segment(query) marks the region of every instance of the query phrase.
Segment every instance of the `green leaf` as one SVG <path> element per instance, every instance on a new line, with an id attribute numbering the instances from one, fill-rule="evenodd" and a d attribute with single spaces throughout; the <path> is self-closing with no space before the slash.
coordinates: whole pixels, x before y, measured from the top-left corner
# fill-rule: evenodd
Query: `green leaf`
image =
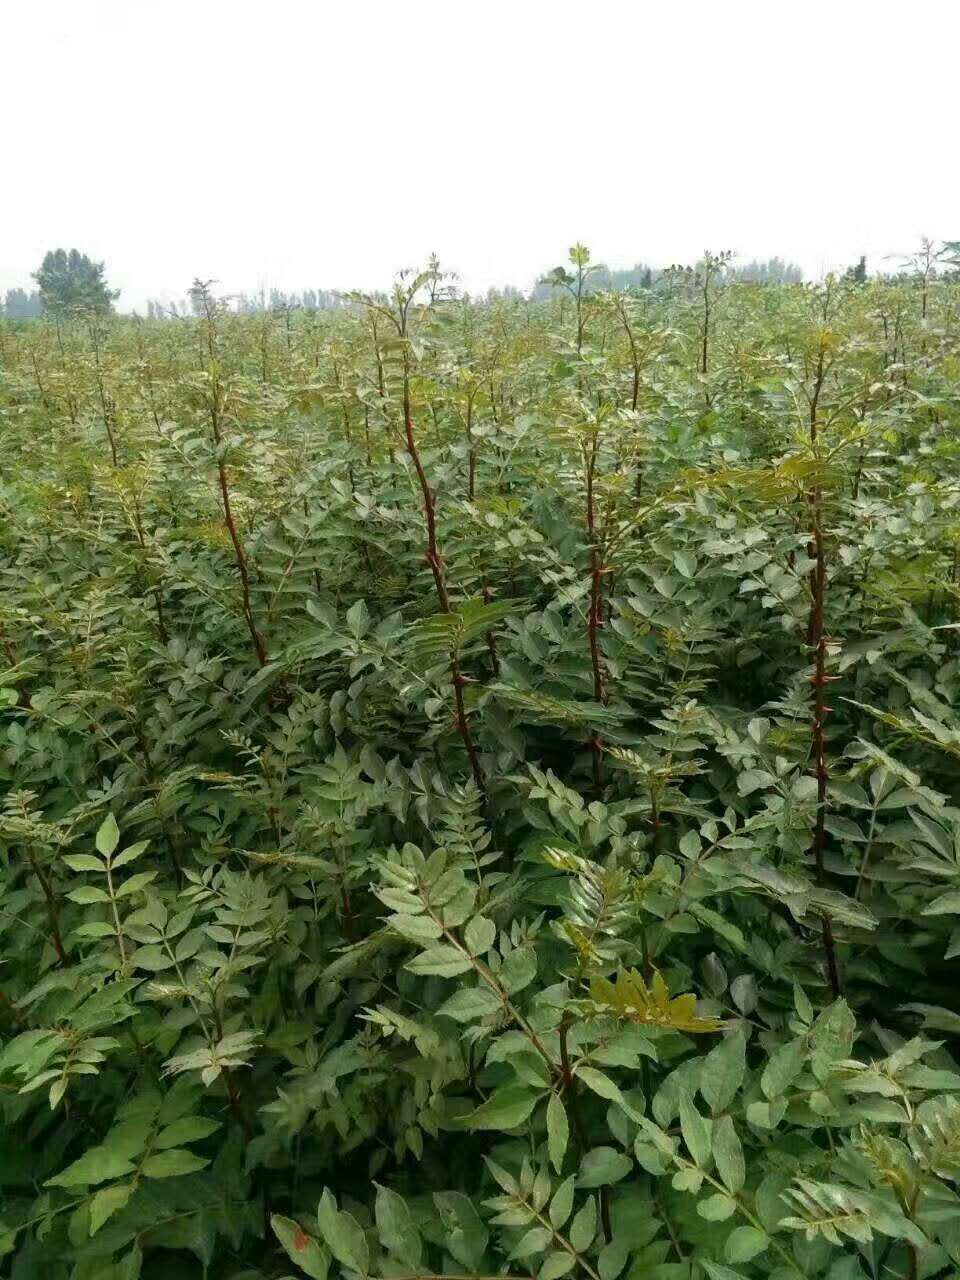
<path id="1" fill-rule="evenodd" d="M 108 1180 L 121 1177 L 134 1171 L 134 1167 L 125 1151 L 112 1149 L 107 1146 L 96 1146 L 91 1148 L 59 1174 L 47 1180 L 44 1185 L 70 1187 L 95 1185 Z"/>
<path id="2" fill-rule="evenodd" d="M 535 1253 L 542 1254 L 544 1249 L 553 1240 L 553 1233 L 548 1227 L 536 1226 L 527 1230 L 517 1243 L 510 1251 L 510 1258 L 523 1258 Z"/>
<path id="3" fill-rule="evenodd" d="M 537 1280 L 557 1280 L 568 1272 L 576 1265 L 577 1259 L 575 1255 L 563 1250 L 553 1252 L 547 1255 L 537 1275 Z"/>
<path id="4" fill-rule="evenodd" d="M 152 944 L 137 948 L 130 958 L 132 966 L 152 972 L 159 972 L 173 967 L 175 962 L 161 946 Z"/>
<path id="5" fill-rule="evenodd" d="M 90 854 L 80 854 L 78 855 L 68 855 L 63 858 L 64 864 L 71 869 L 77 871 L 92 871 L 103 874 L 105 870 L 104 862 Z"/>
<path id="6" fill-rule="evenodd" d="M 960 914 L 960 889 L 951 889 L 941 894 L 925 907 L 921 914 L 926 915 Z"/>
<path id="7" fill-rule="evenodd" d="M 113 853 L 119 843 L 119 829 L 114 815 L 110 812 L 98 828 L 95 839 L 95 845 L 98 851 L 107 857 Z"/>
<path id="8" fill-rule="evenodd" d="M 422 952 L 407 963 L 404 967 L 412 972 L 421 975 L 434 975 L 444 977 L 454 977 L 472 968 L 471 960 L 451 944 L 439 944 Z"/>
<path id="9" fill-rule="evenodd" d="M 631 1159 L 623 1153 L 610 1146 L 599 1146 L 588 1151 L 582 1158 L 577 1177 L 577 1186 L 581 1188 L 591 1188 L 614 1183 L 625 1177 L 631 1172 L 633 1165 Z"/>
<path id="10" fill-rule="evenodd" d="M 554 1229 L 559 1232 L 569 1217 L 573 1206 L 576 1176 L 571 1173 L 559 1186 L 554 1194 L 549 1206 L 549 1218 Z"/>
<path id="11" fill-rule="evenodd" d="M 762 1252 L 768 1247 L 769 1239 L 763 1231 L 747 1224 L 736 1228 L 732 1231 L 725 1244 L 724 1253 L 725 1260 L 732 1263 L 747 1262 Z"/>
<path id="12" fill-rule="evenodd" d="M 91 886 L 82 886 L 65 894 L 68 899 L 80 905 L 109 902 L 109 896 L 105 890 Z"/>
<path id="13" fill-rule="evenodd" d="M 813 1021 L 813 1008 L 809 999 L 806 995 L 801 986 L 795 980 L 794 985 L 794 1006 L 799 1018 L 808 1025 Z"/>
<path id="14" fill-rule="evenodd" d="M 774 786 L 777 779 L 767 771 L 758 769 L 746 769 L 737 776 L 737 783 L 739 794 L 745 797 L 759 789 Z"/>
<path id="15" fill-rule="evenodd" d="M 471 1129 L 512 1129 L 523 1123 L 529 1116 L 536 1105 L 537 1095 L 522 1086 L 511 1085 L 499 1088 L 483 1103 L 464 1119 L 465 1126 Z"/>
<path id="16" fill-rule="evenodd" d="M 221 1127 L 221 1123 L 201 1116 L 189 1116 L 178 1120 L 161 1130 L 154 1140 L 153 1145 L 155 1149 L 162 1150 L 201 1139 L 211 1134 Z"/>
<path id="17" fill-rule="evenodd" d="M 466 928 L 464 934 L 465 944 L 472 955 L 481 956 L 487 952 L 494 943 L 496 936 L 496 927 L 494 923 L 481 915 L 473 917 Z"/>
<path id="18" fill-rule="evenodd" d="M 527 987 L 537 974 L 537 956 L 533 946 L 522 946 L 513 949 L 505 959 L 498 975 L 500 981 L 509 994 L 513 995 Z"/>
<path id="19" fill-rule="evenodd" d="M 746 1070 L 745 1048 L 746 1038 L 742 1029 L 738 1028 L 726 1036 L 704 1058 L 700 1076 L 700 1091 L 715 1115 L 728 1108 L 742 1085 Z"/>
<path id="20" fill-rule="evenodd" d="M 746 1173 L 742 1146 L 731 1117 L 726 1115 L 714 1122 L 712 1141 L 713 1154 L 716 1167 L 722 1181 L 732 1195 L 736 1195 L 744 1185 Z"/>
<path id="21" fill-rule="evenodd" d="M 78 926 L 74 932 L 79 937 L 103 938 L 109 936 L 115 936 L 115 929 L 112 923 L 101 921 L 91 921 Z"/>
<path id="22" fill-rule="evenodd" d="M 629 1256 L 629 1247 L 623 1240 L 615 1238 L 602 1248 L 597 1258 L 596 1269 L 601 1280 L 616 1280 L 625 1266 Z"/>
<path id="23" fill-rule="evenodd" d="M 135 1189 L 135 1183 L 118 1183 L 94 1193 L 89 1206 L 90 1228 L 90 1235 L 93 1236 L 113 1214 L 124 1207 Z"/>
<path id="24" fill-rule="evenodd" d="M 681 838 L 678 845 L 680 853 L 686 857 L 691 859 L 696 858 L 700 855 L 702 844 L 698 831 L 694 829 L 689 829 Z"/>
<path id="25" fill-rule="evenodd" d="M 551 1092 L 547 1103 L 546 1116 L 549 1159 L 558 1175 L 562 1170 L 563 1162 L 569 1139 L 569 1121 L 563 1104 L 555 1092 Z"/>
<path id="26" fill-rule="evenodd" d="M 369 1263 L 369 1250 L 363 1230 L 351 1214 L 337 1209 L 336 1202 L 329 1190 L 325 1188 L 318 1206 L 318 1222 L 324 1241 L 336 1259 L 345 1267 L 364 1276 L 368 1275 Z"/>
<path id="27" fill-rule="evenodd" d="M 697 1207 L 698 1215 L 708 1221 L 724 1221 L 734 1214 L 737 1208 L 737 1203 L 731 1196 L 720 1193 L 715 1193 L 698 1202 Z"/>
<path id="28" fill-rule="evenodd" d="M 317 1280 L 326 1280 L 329 1267 L 328 1256 L 317 1241 L 305 1232 L 298 1222 L 274 1213 L 270 1219 L 272 1229 L 289 1257 L 305 1274 Z"/>
<path id="29" fill-rule="evenodd" d="M 706 1258 L 701 1258 L 697 1260 L 703 1268 L 709 1280 L 745 1280 L 743 1273 L 722 1265 Z"/>
<path id="30" fill-rule="evenodd" d="M 209 1160 L 199 1157 L 185 1149 L 169 1149 L 149 1157 L 143 1162 L 142 1171 L 145 1177 L 156 1179 L 179 1176 L 195 1172 L 209 1165 Z"/>
<path id="31" fill-rule="evenodd" d="M 759 745 L 763 743 L 768 736 L 771 730 L 772 724 L 770 720 L 764 717 L 754 717 L 748 722 L 747 729 L 748 735 L 753 741 Z"/>
<path id="32" fill-rule="evenodd" d="M 756 980 L 752 974 L 743 974 L 734 979 L 730 985 L 730 992 L 737 1007 L 742 1013 L 749 1015 L 756 1007 L 758 995 Z"/>
<path id="33" fill-rule="evenodd" d="M 360 599 L 349 608 L 345 616 L 347 625 L 354 636 L 360 638 L 367 633 L 371 624 L 371 617 L 364 600 Z"/>
<path id="34" fill-rule="evenodd" d="M 125 880 L 115 893 L 117 898 L 128 896 L 142 889 L 156 878 L 159 872 L 155 869 L 145 872 L 137 873 Z"/>
<path id="35" fill-rule="evenodd" d="M 397 1193 L 376 1183 L 375 1216 L 381 1241 L 387 1250 L 415 1272 L 419 1269 L 422 1256 L 422 1246 L 419 1232 L 413 1221 L 407 1204 Z"/>
<path id="36" fill-rule="evenodd" d="M 444 1225 L 444 1244 L 451 1254 L 469 1271 L 474 1273 L 479 1272 L 489 1238 L 489 1233 L 471 1199 L 463 1193 L 449 1191 L 434 1193 L 434 1200 Z"/>
<path id="37" fill-rule="evenodd" d="M 689 1093 L 685 1092 L 680 1094 L 679 1104 L 681 1131 L 686 1146 L 695 1164 L 701 1168 L 708 1168 L 711 1152 L 711 1126 L 709 1121 L 698 1112 Z"/>
<path id="38" fill-rule="evenodd" d="M 568 1237 L 571 1245 L 580 1253 L 584 1252 L 592 1243 L 596 1233 L 597 1217 L 596 1202 L 590 1195 L 573 1219 Z"/>
<path id="39" fill-rule="evenodd" d="M 600 1071 L 588 1066 L 579 1066 L 576 1071 L 576 1077 L 584 1082 L 593 1092 L 606 1099 L 617 1103 L 631 1118 L 635 1118 L 637 1114 L 624 1097 L 620 1089 L 613 1080 Z"/>
<path id="40" fill-rule="evenodd" d="M 761 1076 L 761 1089 L 767 1098 L 773 1100 L 781 1096 L 802 1070 L 805 1056 L 804 1044 L 802 1040 L 796 1039 L 779 1046 L 773 1051 Z"/>
<path id="41" fill-rule="evenodd" d="M 439 924 L 426 915 L 416 915 L 404 913 L 397 913 L 386 918 L 386 924 L 407 939 L 418 943 L 429 942 L 442 936 L 442 930 Z"/>
<path id="42" fill-rule="evenodd" d="M 815 1019 L 810 1035 L 811 1053 L 811 1067 L 816 1078 L 821 1082 L 826 1080 L 835 1062 L 850 1058 L 856 1031 L 856 1019 L 844 999 L 837 999 Z"/>
<path id="43" fill-rule="evenodd" d="M 688 579 L 692 579 L 695 575 L 697 570 L 697 557 L 691 553 L 686 551 L 679 550 L 674 552 L 673 559 L 674 564 L 678 571 L 683 576 Z"/>
<path id="44" fill-rule="evenodd" d="M 493 991 L 485 987 L 463 989 L 454 993 L 436 1010 L 437 1014 L 449 1017 L 459 1022 L 464 1022 L 490 1015 L 501 1008 L 501 1001 Z"/>
<path id="45" fill-rule="evenodd" d="M 679 1170 L 673 1175 L 672 1186 L 677 1190 L 688 1191 L 695 1194 L 699 1192 L 703 1183 L 704 1174 L 698 1169 L 693 1167 Z"/>
<path id="46" fill-rule="evenodd" d="M 119 855 L 112 859 L 111 866 L 112 870 L 118 869 L 130 863 L 140 856 L 146 849 L 149 845 L 149 840 L 145 840 L 126 847 Z"/>

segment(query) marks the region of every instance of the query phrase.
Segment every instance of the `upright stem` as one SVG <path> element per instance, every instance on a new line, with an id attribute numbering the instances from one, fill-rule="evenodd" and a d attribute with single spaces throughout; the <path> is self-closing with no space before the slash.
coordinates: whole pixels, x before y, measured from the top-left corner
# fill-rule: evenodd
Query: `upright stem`
<path id="1" fill-rule="evenodd" d="M 241 578 L 242 597 L 241 604 L 242 612 L 254 646 L 258 662 L 261 667 L 266 666 L 269 659 L 264 641 L 255 624 L 252 612 L 248 568 L 244 550 L 238 534 L 231 507 L 228 482 L 224 460 L 218 456 L 217 466 L 219 487 L 221 495 L 225 523 L 233 546 L 236 564 Z"/>
<path id="2" fill-rule="evenodd" d="M 828 679 L 826 672 L 826 637 L 824 633 L 823 616 L 826 576 L 826 567 L 822 532 L 819 522 L 819 490 L 816 501 L 814 527 L 812 531 L 815 550 L 814 587 L 810 627 L 815 657 L 815 673 L 812 678 L 813 690 L 813 740 L 815 775 L 817 783 L 817 809 L 811 850 L 816 872 L 817 884 L 822 887 L 825 882 L 824 859 L 826 802 L 829 777 L 826 760 L 824 723 L 829 710 L 825 702 L 825 689 Z M 839 997 L 841 988 L 831 921 L 825 913 L 822 917 L 822 944 L 833 998 Z"/>
<path id="3" fill-rule="evenodd" d="M 425 556 L 433 575 L 437 597 L 441 612 L 450 614 L 451 610 L 443 562 L 437 539 L 435 498 L 426 476 L 416 442 L 411 403 L 409 379 L 409 358 L 405 347 L 403 358 L 403 386 L 402 399 L 406 447 L 414 466 L 421 492 L 427 536 L 427 548 Z M 486 782 L 472 733 L 464 701 L 463 688 L 467 681 L 461 672 L 456 654 L 451 653 L 451 673 L 456 709 L 456 727 L 468 756 L 474 780 L 482 796 L 486 797 Z M 405 337 L 405 312 L 401 324 L 401 336 Z"/>
<path id="4" fill-rule="evenodd" d="M 472 419 L 474 398 L 473 394 L 468 394 L 466 412 L 465 426 L 466 442 L 468 454 L 468 501 L 473 502 L 475 497 L 476 463 L 476 452 L 474 446 L 472 432 Z"/>
<path id="5" fill-rule="evenodd" d="M 486 641 L 490 658 L 491 672 L 494 678 L 498 677 L 500 673 L 500 667 L 495 635 L 492 630 L 486 633 Z M 482 596 L 485 604 L 491 603 L 491 594 L 489 588 L 485 583 L 482 588 Z"/>
<path id="6" fill-rule="evenodd" d="M 444 564 L 439 550 L 436 528 L 436 509 L 435 498 L 426 476 L 416 443 L 410 396 L 408 359 L 405 353 L 404 359 L 402 400 L 407 451 L 414 465 L 422 497 L 427 536 L 427 547 L 425 558 L 432 571 L 437 596 L 441 611 L 448 614 L 451 610 L 445 578 Z"/>
<path id="7" fill-rule="evenodd" d="M 223 1065 L 221 1069 L 227 1089 L 231 1105 L 234 1110 L 239 1122 L 245 1138 L 248 1142 L 253 1138 L 253 1132 L 252 1127 L 241 1102 L 240 1090 L 229 1066 Z M 213 1012 L 218 1042 L 223 1039 L 223 1030 L 221 1017 L 214 1000 Z"/>
<path id="8" fill-rule="evenodd" d="M 112 399 L 106 390 L 104 382 L 100 358 L 100 348 L 99 335 L 96 328 L 96 320 L 92 319 L 90 331 L 94 357 L 95 373 L 102 418 L 108 439 L 111 454 L 112 464 L 115 469 L 118 465 L 118 454 L 115 436 L 113 431 L 114 407 Z"/>
<path id="9" fill-rule="evenodd" d="M 157 618 L 159 638 L 162 644 L 166 645 L 169 640 L 164 618 L 162 597 L 159 588 L 153 588 L 152 592 Z M 135 497 L 133 502 L 134 524 L 134 531 L 141 550 L 145 553 L 147 549 L 146 539 L 139 504 L 139 499 Z"/>
<path id="10" fill-rule="evenodd" d="M 826 676 L 826 637 L 824 625 L 824 609 L 827 575 L 822 522 L 822 489 L 817 478 L 809 496 L 811 523 L 811 554 L 814 564 L 811 574 L 811 602 L 807 640 L 814 653 L 815 673 L 813 677 L 813 743 L 815 775 L 817 783 L 817 809 L 811 849 L 818 886 L 823 887 L 825 883 L 824 859 L 826 803 L 829 778 L 825 746 L 825 718 L 829 711 L 825 701 Z M 818 409 L 825 376 L 825 346 L 822 339 L 819 345 L 814 385 L 810 401 L 810 443 L 816 459 L 818 439 Z M 839 997 L 841 988 L 832 924 L 828 916 L 823 914 L 821 920 L 822 946 L 832 993 L 835 999 Z"/>
<path id="11" fill-rule="evenodd" d="M 818 436 L 818 421 L 819 403 L 825 376 L 825 350 L 822 340 L 819 346 L 814 383 L 810 399 L 809 424 L 809 436 L 811 447 L 816 448 Z M 814 488 L 809 491 L 808 500 L 810 507 L 811 525 L 818 525 L 821 494 L 819 484 L 815 484 Z M 808 647 L 814 645 L 813 628 L 814 609 L 812 602 L 808 625 L 807 640 Z M 816 566 L 809 572 L 811 603 L 816 594 Z M 814 542 L 811 537 L 808 547 L 808 558 L 812 560 L 816 559 Z"/>
<path id="12" fill-rule="evenodd" d="M 39 884 L 45 900 L 50 928 L 50 939 L 60 963 L 65 966 L 70 963 L 66 954 L 62 938 L 59 921 L 59 905 L 49 879 L 44 870 L 28 848 L 27 856 Z"/>
<path id="13" fill-rule="evenodd" d="M 603 625 L 603 607 L 602 580 L 604 569 L 601 553 L 596 541 L 596 521 L 594 491 L 594 482 L 599 440 L 599 430 L 594 433 L 586 460 L 586 530 L 590 547 L 589 558 L 590 592 L 587 625 L 588 642 L 593 680 L 594 700 L 599 704 L 606 702 L 606 693 L 598 633 Z M 598 798 L 602 791 L 602 738 L 595 730 L 589 741 L 592 758 L 593 790 Z"/>
<path id="14" fill-rule="evenodd" d="M 235 561 L 241 580 L 241 610 L 249 631 L 259 665 L 266 666 L 269 660 L 265 643 L 255 623 L 252 609 L 248 565 L 244 549 L 238 533 L 231 506 L 228 476 L 223 455 L 222 425 L 224 402 L 224 391 L 219 372 L 214 337 L 214 302 L 207 287 L 198 282 L 195 287 L 199 293 L 207 328 L 207 352 L 209 356 L 212 385 L 210 395 L 209 410 L 213 439 L 216 447 L 218 480 L 225 523 L 234 551 Z"/>
<path id="15" fill-rule="evenodd" d="M 708 356 L 710 313 L 710 295 L 709 291 L 710 275 L 709 264 L 705 270 L 703 294 L 703 326 L 701 350 L 700 373 L 705 376 L 708 371 Z"/>

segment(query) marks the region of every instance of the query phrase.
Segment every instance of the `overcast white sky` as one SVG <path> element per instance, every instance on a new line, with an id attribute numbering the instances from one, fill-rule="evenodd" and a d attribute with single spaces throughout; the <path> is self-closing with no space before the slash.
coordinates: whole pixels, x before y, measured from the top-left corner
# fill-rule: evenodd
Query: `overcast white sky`
<path id="1" fill-rule="evenodd" d="M 960 160 L 957 147 L 960 8 L 953 0 L 791 0 L 291 0 L 4 0 L 0 17 L 0 72 L 5 108 L 0 206 L 0 289 L 27 284 L 47 248 L 75 246 L 106 262 L 122 308 L 142 307 L 147 296 L 183 297 L 193 276 L 217 277 L 225 289 L 378 286 L 435 250 L 473 290 L 507 282 L 526 285 L 579 238 L 608 263 L 692 261 L 704 248 L 734 248 L 743 259 L 780 254 L 811 272 L 913 248 L 921 236 L 960 238 Z"/>

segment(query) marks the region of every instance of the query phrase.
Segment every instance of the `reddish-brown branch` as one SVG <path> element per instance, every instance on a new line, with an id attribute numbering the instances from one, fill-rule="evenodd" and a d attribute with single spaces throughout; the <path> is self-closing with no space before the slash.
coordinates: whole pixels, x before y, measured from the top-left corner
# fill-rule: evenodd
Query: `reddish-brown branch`
<path id="1" fill-rule="evenodd" d="M 50 940 L 61 964 L 66 966 L 70 963 L 64 947 L 59 921 L 59 905 L 51 884 L 44 870 L 33 856 L 31 852 L 27 849 L 27 856 L 42 891 L 46 904 L 50 929 Z"/>
<path id="2" fill-rule="evenodd" d="M 468 755 L 474 780 L 482 796 L 486 793 L 485 779 L 468 720 L 463 694 L 463 688 L 468 681 L 460 671 L 455 659 L 452 663 L 452 680 L 455 696 L 457 729 Z"/>
<path id="3" fill-rule="evenodd" d="M 490 658 L 491 671 L 494 678 L 498 677 L 500 673 L 500 667 L 495 636 L 493 630 L 486 632 L 486 641 Z M 482 596 L 485 604 L 491 603 L 491 594 L 489 588 L 485 583 L 482 588 Z"/>
<path id="4" fill-rule="evenodd" d="M 403 414 L 407 449 L 416 472 L 422 497 L 427 536 L 427 548 L 425 556 L 433 574 L 436 592 L 440 608 L 443 613 L 451 612 L 443 562 L 437 539 L 435 498 L 426 476 L 416 442 L 409 387 L 409 376 L 405 357 L 403 384 Z M 465 679 L 460 671 L 456 658 L 451 657 L 451 672 L 456 708 L 456 727 L 468 756 L 474 780 L 482 795 L 486 795 L 485 778 L 473 738 L 463 694 Z"/>
<path id="5" fill-rule="evenodd" d="M 232 513 L 226 469 L 222 458 L 218 458 L 218 480 L 222 502 L 225 523 L 233 546 L 236 564 L 240 575 L 242 592 L 241 609 L 253 643 L 259 665 L 263 668 L 269 660 L 264 641 L 257 628 L 252 613 L 248 567 L 245 554 Z"/>
<path id="6" fill-rule="evenodd" d="M 232 512 L 227 471 L 223 455 L 223 437 L 221 427 L 224 405 L 224 389 L 220 378 L 216 346 L 216 303 L 207 283 L 197 280 L 194 286 L 194 291 L 201 304 L 206 322 L 206 354 L 208 358 L 211 383 L 210 397 L 208 406 L 213 439 L 216 449 L 218 478 L 225 524 L 233 547 L 236 565 L 241 579 L 241 610 L 252 640 L 259 665 L 263 668 L 269 660 L 265 643 L 255 623 L 251 602 L 248 565 Z"/>
<path id="7" fill-rule="evenodd" d="M 706 376 L 708 369 L 709 330 L 710 322 L 710 296 L 709 292 L 710 272 L 708 267 L 704 278 L 703 301 L 704 306 L 700 369 L 701 374 Z"/>
<path id="8" fill-rule="evenodd" d="M 826 805 L 829 779 L 825 743 L 825 719 L 829 709 L 826 705 L 825 691 L 828 678 L 826 674 L 826 637 L 824 625 L 824 609 L 827 575 L 822 522 L 822 491 L 817 481 L 809 494 L 811 525 L 810 553 L 815 565 L 810 573 L 811 601 L 807 640 L 814 653 L 815 671 L 813 678 L 813 743 L 815 776 L 817 783 L 817 809 L 811 849 L 818 886 L 823 887 L 825 882 L 824 861 Z M 823 951 L 833 998 L 839 998 L 841 987 L 832 924 L 828 916 L 824 913 L 821 926 Z M 810 444 L 815 452 L 818 440 L 818 409 L 825 376 L 825 348 L 822 340 L 819 346 L 814 386 L 810 400 Z"/>
<path id="9" fill-rule="evenodd" d="M 819 492 L 815 508 L 816 516 L 812 533 L 815 553 L 814 586 L 810 623 L 815 659 L 815 672 L 812 678 L 813 690 L 813 737 L 814 767 L 817 784 L 817 809 L 811 849 L 818 885 L 823 887 L 825 881 L 824 862 L 826 806 L 829 777 L 826 759 L 825 736 L 825 718 L 829 711 L 825 701 L 825 689 L 829 678 L 826 674 L 826 637 L 824 631 L 824 602 L 826 582 L 826 566 L 822 532 L 819 521 Z M 840 981 L 831 921 L 825 913 L 822 917 L 822 943 L 831 989 L 835 999 L 840 995 Z"/>
<path id="10" fill-rule="evenodd" d="M 599 705 L 607 701 L 599 639 L 599 633 L 603 623 L 603 602 L 602 581 L 604 570 L 601 553 L 596 543 L 596 523 L 594 489 L 594 482 L 599 440 L 599 435 L 595 434 L 587 455 L 586 476 L 586 529 L 590 547 L 589 571 L 590 577 L 590 592 L 587 622 L 587 632 L 593 681 L 594 699 Z M 598 798 L 602 790 L 602 757 L 603 745 L 601 736 L 595 730 L 589 741 L 592 759 L 592 777 L 594 791 Z"/>
<path id="11" fill-rule="evenodd" d="M 816 446 L 818 437 L 818 421 L 819 403 L 825 377 L 825 349 L 822 340 L 819 347 L 813 390 L 810 397 L 809 424 L 809 437 L 812 448 Z M 811 525 L 818 523 L 820 496 L 819 486 L 815 485 L 808 493 L 808 501 L 810 508 Z M 814 645 L 813 626 L 813 603 L 811 609 L 806 640 L 808 646 Z M 816 590 L 816 567 L 809 571 L 811 603 Z M 812 560 L 816 558 L 814 543 L 812 537 L 808 545 L 808 558 Z"/>
<path id="12" fill-rule="evenodd" d="M 101 413 L 111 453 L 112 464 L 115 469 L 118 465 L 118 453 L 115 436 L 113 429 L 115 409 L 112 398 L 106 391 L 100 358 L 100 335 L 96 327 L 97 323 L 95 319 L 91 319 L 90 330 L 94 356 L 94 364 L 98 395 L 101 407 Z"/>
<path id="13" fill-rule="evenodd" d="M 468 488 L 467 497 L 470 502 L 474 501 L 476 480 L 476 451 L 474 447 L 472 432 L 472 423 L 474 399 L 474 395 L 468 392 L 465 426 L 465 430 L 468 459 Z"/>

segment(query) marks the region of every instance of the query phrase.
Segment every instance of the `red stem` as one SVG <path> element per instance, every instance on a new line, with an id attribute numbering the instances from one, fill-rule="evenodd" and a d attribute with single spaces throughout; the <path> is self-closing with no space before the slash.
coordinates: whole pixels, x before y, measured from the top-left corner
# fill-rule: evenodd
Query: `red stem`
<path id="1" fill-rule="evenodd" d="M 422 496 L 427 535 L 427 549 L 425 556 L 433 574 L 439 606 L 443 613 L 451 613 L 443 562 L 437 539 L 435 498 L 426 476 L 416 443 L 409 389 L 409 373 L 405 353 L 403 380 L 403 413 L 407 449 L 415 468 Z M 474 780 L 482 796 L 486 797 L 486 783 L 472 734 L 463 696 L 463 689 L 466 679 L 461 673 L 456 657 L 451 656 L 451 672 L 456 708 L 456 726 L 468 756 Z"/>
<path id="2" fill-rule="evenodd" d="M 812 533 L 815 547 L 814 592 L 811 611 L 810 627 L 815 655 L 815 673 L 812 678 L 813 690 L 813 740 L 815 771 L 817 783 L 817 810 L 811 851 L 815 866 L 818 886 L 825 884 L 824 858 L 826 805 L 829 777 L 826 759 L 824 723 L 829 710 L 825 702 L 825 688 L 829 678 L 826 674 L 826 637 L 824 633 L 823 612 L 826 578 L 826 568 L 822 531 L 819 524 L 819 492 L 815 505 L 816 516 Z M 822 942 L 831 989 L 835 999 L 839 997 L 841 988 L 831 921 L 825 913 L 822 917 Z"/>
<path id="3" fill-rule="evenodd" d="M 595 702 L 603 704 L 606 700 L 606 694 L 598 633 L 603 625 L 603 605 L 602 586 L 603 566 L 600 551 L 595 542 L 596 532 L 594 490 L 594 479 L 599 440 L 595 433 L 587 461 L 586 474 L 586 529 L 590 545 L 590 600 L 587 621 L 587 633 L 593 679 L 593 690 Z M 589 741 L 592 758 L 593 790 L 598 798 L 602 791 L 602 771 L 601 767 L 603 746 L 601 736 L 595 730 Z"/>

